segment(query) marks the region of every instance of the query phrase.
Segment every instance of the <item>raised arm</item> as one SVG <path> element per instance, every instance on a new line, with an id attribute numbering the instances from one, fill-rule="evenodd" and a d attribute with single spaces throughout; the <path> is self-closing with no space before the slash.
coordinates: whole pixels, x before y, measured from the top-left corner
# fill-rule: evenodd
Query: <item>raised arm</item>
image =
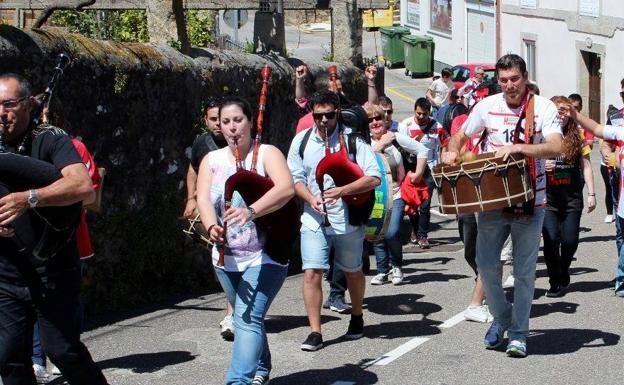
<path id="1" fill-rule="evenodd" d="M 378 92 L 376 88 L 376 84 L 375 81 L 377 73 L 377 67 L 374 65 L 368 65 L 365 70 L 365 77 L 367 82 L 368 94 L 368 104 L 378 104 Z"/>

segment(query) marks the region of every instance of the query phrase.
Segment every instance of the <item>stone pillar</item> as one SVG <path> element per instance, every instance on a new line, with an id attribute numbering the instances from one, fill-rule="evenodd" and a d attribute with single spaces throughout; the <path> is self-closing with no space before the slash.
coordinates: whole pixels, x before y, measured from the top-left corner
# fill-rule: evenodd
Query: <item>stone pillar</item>
<path id="1" fill-rule="evenodd" d="M 363 24 L 361 12 L 358 8 L 356 0 L 344 1 L 333 2 L 332 15 L 332 47 L 333 61 L 343 63 L 361 66 L 363 60 L 362 49 L 362 26 Z"/>
<path id="2" fill-rule="evenodd" d="M 286 51 L 284 17 L 283 13 L 273 12 L 256 12 L 254 24 L 254 45 L 256 48 L 256 52 L 266 53 L 271 52 L 275 52 L 285 57 Z"/>
<path id="3" fill-rule="evenodd" d="M 180 44 L 176 47 L 186 54 L 190 51 L 190 45 L 187 34 L 182 0 L 146 0 L 146 9 L 149 39 L 151 43 L 171 45 L 175 42 Z"/>

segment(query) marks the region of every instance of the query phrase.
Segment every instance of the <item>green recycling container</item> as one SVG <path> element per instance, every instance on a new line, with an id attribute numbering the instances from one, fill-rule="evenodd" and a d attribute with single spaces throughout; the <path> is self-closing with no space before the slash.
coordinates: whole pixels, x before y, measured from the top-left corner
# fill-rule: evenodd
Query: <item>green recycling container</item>
<path id="1" fill-rule="evenodd" d="M 404 61 L 404 51 L 403 44 L 401 40 L 402 37 L 410 34 L 410 30 L 405 27 L 398 26 L 396 27 L 383 27 L 379 29 L 381 35 L 382 51 L 385 65 L 390 68 L 398 65 L 402 65 Z"/>
<path id="2" fill-rule="evenodd" d="M 405 74 L 409 75 L 413 78 L 418 77 L 425 77 L 432 76 L 433 72 L 434 52 L 434 42 L 432 37 L 428 36 L 407 35 L 401 38 L 404 46 L 405 66 Z"/>

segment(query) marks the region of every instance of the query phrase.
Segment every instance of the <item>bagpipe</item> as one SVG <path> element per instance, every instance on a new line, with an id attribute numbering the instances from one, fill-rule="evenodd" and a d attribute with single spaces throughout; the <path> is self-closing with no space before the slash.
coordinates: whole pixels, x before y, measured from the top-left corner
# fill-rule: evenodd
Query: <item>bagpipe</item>
<path id="1" fill-rule="evenodd" d="M 254 139 L 252 159 L 250 170 L 246 170 L 236 144 L 234 153 L 237 171 L 226 180 L 224 190 L 225 212 L 231 207 L 234 191 L 238 192 L 248 207 L 274 187 L 274 182 L 268 177 L 258 174 L 256 168 L 262 137 L 268 90 L 268 84 L 273 70 L 268 66 L 264 66 L 261 71 L 262 86 L 260 91 L 258 112 L 256 122 L 256 135 Z M 300 231 L 300 221 L 299 210 L 294 197 L 281 208 L 273 212 L 254 219 L 255 225 L 268 236 L 264 248 L 268 255 L 277 261 L 283 263 L 288 261 L 289 248 Z M 226 244 L 218 244 L 219 256 L 217 266 L 223 266 Z M 223 222 L 224 235 L 227 233 L 227 222 Z"/>
<path id="2" fill-rule="evenodd" d="M 356 139 L 349 140 L 349 144 L 352 148 L 348 150 L 345 139 L 345 135 L 342 131 L 344 125 L 338 124 L 335 129 L 339 130 L 338 134 L 339 138 L 340 149 L 332 154 L 329 144 L 328 132 L 325 128 L 324 136 L 325 156 L 319 163 L 316 169 L 315 178 L 322 196 L 324 192 L 324 179 L 325 175 L 329 175 L 333 179 L 335 186 L 340 187 L 346 185 L 355 181 L 364 176 L 362 168 L 354 161 L 349 158 L 349 153 L 355 154 Z M 367 222 L 373 208 L 375 201 L 373 195 L 373 189 L 365 192 L 349 195 L 342 197 L 343 201 L 349 208 L 349 222 L 353 225 L 360 225 Z M 333 65 L 328 68 L 330 84 L 330 90 L 338 90 L 337 81 L 337 67 Z M 325 217 L 324 226 L 331 226 L 327 214 Z M 326 205 L 323 201 L 323 210 L 327 213 Z"/>
<path id="3" fill-rule="evenodd" d="M 61 172 L 53 164 L 24 155 L 28 146 L 37 136 L 50 132 L 57 134 L 65 134 L 62 130 L 41 121 L 42 112 L 47 110 L 55 88 L 65 68 L 69 63 L 69 56 L 60 53 L 53 75 L 32 114 L 32 123 L 29 128 L 19 146 L 16 153 L 9 152 L 4 141 L 4 130 L 0 128 L 0 197 L 5 196 L 11 193 L 41 188 L 50 185 L 62 177 Z M 68 206 L 34 208 L 18 218 L 11 225 L 15 232 L 13 240 L 17 250 L 23 253 L 30 254 L 38 260 L 47 260 L 53 257 L 70 242 L 80 218 L 83 203 L 79 202 Z"/>

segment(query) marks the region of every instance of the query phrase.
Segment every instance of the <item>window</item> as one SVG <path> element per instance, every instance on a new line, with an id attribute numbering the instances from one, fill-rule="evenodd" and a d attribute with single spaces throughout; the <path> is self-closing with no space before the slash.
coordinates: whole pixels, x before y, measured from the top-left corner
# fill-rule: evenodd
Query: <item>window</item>
<path id="1" fill-rule="evenodd" d="M 470 76 L 470 70 L 467 68 L 460 66 L 456 66 L 451 69 L 452 73 L 452 81 L 455 82 L 465 82 Z"/>
<path id="2" fill-rule="evenodd" d="M 536 72 L 536 46 L 535 41 L 531 40 L 524 40 L 525 60 L 527 65 L 527 69 L 528 75 L 530 80 L 537 81 Z"/>

